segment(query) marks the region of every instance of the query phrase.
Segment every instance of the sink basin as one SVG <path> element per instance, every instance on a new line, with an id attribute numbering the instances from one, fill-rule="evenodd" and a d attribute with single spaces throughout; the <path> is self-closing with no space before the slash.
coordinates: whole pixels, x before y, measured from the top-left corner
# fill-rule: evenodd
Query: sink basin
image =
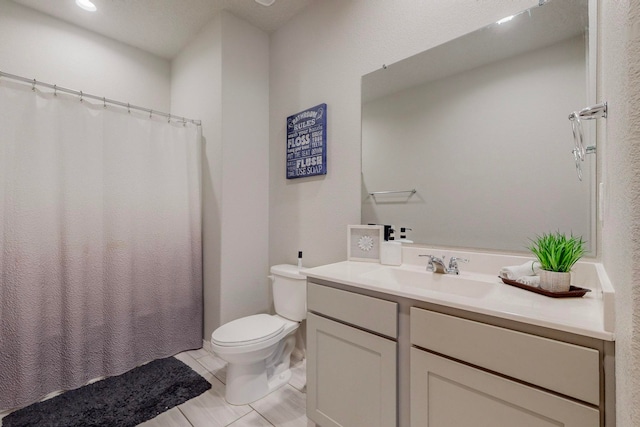
<path id="1" fill-rule="evenodd" d="M 480 298 L 488 294 L 495 288 L 496 284 L 479 275 L 467 274 L 456 275 L 442 274 L 437 274 L 422 270 L 417 270 L 402 268 L 383 268 L 363 274 L 362 277 L 369 280 L 373 280 L 399 287 L 413 287 L 438 292 L 452 294 L 467 297 Z"/>

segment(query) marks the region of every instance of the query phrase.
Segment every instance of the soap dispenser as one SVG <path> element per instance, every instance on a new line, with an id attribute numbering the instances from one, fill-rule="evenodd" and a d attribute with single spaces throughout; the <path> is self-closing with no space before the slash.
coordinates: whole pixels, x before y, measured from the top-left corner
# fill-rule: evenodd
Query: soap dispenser
<path id="1" fill-rule="evenodd" d="M 400 230 L 400 237 L 399 241 L 402 243 L 414 243 L 413 240 L 408 239 L 407 236 L 407 231 L 411 231 L 413 229 L 406 227 L 401 227 Z"/>
<path id="2" fill-rule="evenodd" d="M 397 266 L 402 264 L 402 243 L 395 241 L 394 232 L 395 232 L 393 226 L 385 226 L 385 241 L 381 242 L 380 263 L 384 265 L 392 265 Z"/>

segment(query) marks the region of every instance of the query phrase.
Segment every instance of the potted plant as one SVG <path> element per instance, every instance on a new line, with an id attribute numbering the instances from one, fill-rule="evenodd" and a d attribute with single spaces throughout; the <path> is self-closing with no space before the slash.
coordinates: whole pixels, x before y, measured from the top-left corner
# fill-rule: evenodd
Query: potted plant
<path id="1" fill-rule="evenodd" d="M 545 234 L 536 237 L 529 249 L 535 256 L 539 262 L 541 267 L 540 278 L 540 288 L 554 292 L 566 292 L 570 290 L 571 274 L 571 268 L 585 254 L 585 242 L 581 237 L 567 236 L 558 231 L 554 233 Z"/>

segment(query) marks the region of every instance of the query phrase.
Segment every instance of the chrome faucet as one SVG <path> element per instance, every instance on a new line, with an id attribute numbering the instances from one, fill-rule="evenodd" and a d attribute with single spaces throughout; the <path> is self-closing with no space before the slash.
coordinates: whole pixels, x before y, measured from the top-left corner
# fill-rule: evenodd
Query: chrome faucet
<path id="1" fill-rule="evenodd" d="M 445 255 L 441 258 L 436 257 L 432 255 L 418 255 L 421 257 L 429 257 L 428 263 L 425 270 L 436 273 L 443 274 L 448 273 L 448 269 L 444 263 Z"/>
<path id="2" fill-rule="evenodd" d="M 418 255 L 421 257 L 429 257 L 428 263 L 426 267 L 427 271 L 439 274 L 452 274 L 459 275 L 459 269 L 458 262 L 469 262 L 469 260 L 464 258 L 456 257 L 451 257 L 449 263 L 448 267 L 445 266 L 445 255 L 440 258 L 436 257 L 432 255 Z"/>

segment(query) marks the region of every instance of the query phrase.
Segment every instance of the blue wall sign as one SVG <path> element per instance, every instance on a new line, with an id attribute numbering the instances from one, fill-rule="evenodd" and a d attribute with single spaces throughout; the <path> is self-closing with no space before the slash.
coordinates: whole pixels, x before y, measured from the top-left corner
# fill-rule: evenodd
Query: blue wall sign
<path id="1" fill-rule="evenodd" d="M 287 179 L 298 178 L 317 175 L 323 175 L 327 173 L 326 153 L 327 145 L 326 131 L 327 121 L 327 104 L 322 104 L 287 117 Z"/>

